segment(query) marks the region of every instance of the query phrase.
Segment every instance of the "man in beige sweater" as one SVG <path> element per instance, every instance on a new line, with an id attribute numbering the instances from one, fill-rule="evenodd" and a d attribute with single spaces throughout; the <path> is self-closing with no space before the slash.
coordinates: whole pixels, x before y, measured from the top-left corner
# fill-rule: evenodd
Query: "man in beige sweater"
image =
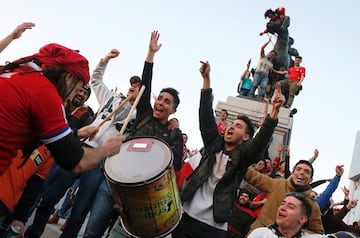
<path id="1" fill-rule="evenodd" d="M 312 207 L 312 213 L 309 218 L 307 224 L 306 229 L 313 233 L 323 234 L 324 231 L 321 219 L 321 215 L 319 207 L 315 200 L 312 199 L 310 195 L 312 189 L 309 184 L 312 180 L 313 176 L 313 166 L 306 160 L 300 160 L 295 165 L 289 178 L 285 179 L 277 179 L 271 178 L 256 171 L 254 169 L 248 168 L 244 178 L 247 182 L 261 190 L 270 194 L 264 206 L 261 213 L 256 220 L 251 226 L 250 231 L 258 227 L 262 227 L 274 224 L 276 217 L 276 210 L 275 208 L 279 206 L 288 192 L 296 192 L 304 194 Z"/>

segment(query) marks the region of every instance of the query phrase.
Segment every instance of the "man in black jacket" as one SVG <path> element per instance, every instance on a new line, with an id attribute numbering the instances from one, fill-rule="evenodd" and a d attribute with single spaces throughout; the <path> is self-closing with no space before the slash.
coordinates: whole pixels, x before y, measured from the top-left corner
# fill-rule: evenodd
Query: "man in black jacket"
<path id="1" fill-rule="evenodd" d="M 235 197 L 236 187 L 244 174 L 247 167 L 254 163 L 259 154 L 265 147 L 272 135 L 277 123 L 277 117 L 281 106 L 285 101 L 284 97 L 281 93 L 279 84 L 272 99 L 273 106 L 271 113 L 266 118 L 260 131 L 253 140 L 254 127 L 250 119 L 245 116 L 239 116 L 226 130 L 223 137 L 218 134 L 212 106 L 212 90 L 210 87 L 210 66 L 208 62 L 201 62 L 200 72 L 203 79 L 203 87 L 201 93 L 199 115 L 201 135 L 203 139 L 205 150 L 202 160 L 200 164 L 190 177 L 189 182 L 182 192 L 181 196 L 183 203 L 184 213 L 180 223 L 173 233 L 173 238 L 192 237 L 226 237 L 227 233 L 227 223 L 230 217 Z"/>

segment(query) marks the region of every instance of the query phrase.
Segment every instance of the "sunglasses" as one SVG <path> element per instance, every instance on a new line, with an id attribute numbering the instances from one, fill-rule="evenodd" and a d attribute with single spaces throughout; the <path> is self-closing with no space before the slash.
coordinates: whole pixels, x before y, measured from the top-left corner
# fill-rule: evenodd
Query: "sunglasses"
<path id="1" fill-rule="evenodd" d="M 304 194 L 297 192 L 289 192 L 285 194 L 287 195 L 285 196 L 293 196 L 301 200 L 306 199 L 306 196 Z"/>
<path id="2" fill-rule="evenodd" d="M 286 196 L 292 196 L 300 200 L 304 205 L 305 206 L 306 214 L 309 217 L 310 216 L 312 212 L 312 208 L 309 202 L 306 197 L 307 196 L 302 193 L 296 192 L 290 192 L 286 193 Z"/>

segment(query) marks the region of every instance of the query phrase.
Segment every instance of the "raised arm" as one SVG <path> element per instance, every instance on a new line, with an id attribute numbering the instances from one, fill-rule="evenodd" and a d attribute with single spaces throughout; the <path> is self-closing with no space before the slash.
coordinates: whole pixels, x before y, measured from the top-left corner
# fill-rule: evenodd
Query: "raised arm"
<path id="1" fill-rule="evenodd" d="M 158 43 L 159 37 L 160 37 L 160 33 L 157 31 L 153 31 L 151 34 L 150 42 L 148 51 L 146 59 L 146 62 L 153 63 L 155 54 L 161 48 L 162 44 Z"/>
<path id="2" fill-rule="evenodd" d="M 215 120 L 214 113 L 212 106 L 213 98 L 211 86 L 210 81 L 210 65 L 207 60 L 206 62 L 201 61 L 201 66 L 199 70 L 201 74 L 203 80 L 203 84 L 201 92 L 200 100 L 199 115 L 199 120 L 200 130 L 203 142 L 205 147 L 206 147 L 213 143 L 221 138 L 218 133 L 217 129 L 217 125 Z"/>
<path id="3" fill-rule="evenodd" d="M 319 153 L 318 149 L 315 149 L 314 152 L 313 156 L 308 160 L 310 163 L 313 163 L 316 159 L 318 157 Z"/>
<path id="4" fill-rule="evenodd" d="M 290 168 L 290 148 L 288 145 L 285 150 L 285 176 L 283 177 L 287 178 L 291 175 Z"/>
<path id="5" fill-rule="evenodd" d="M 26 22 L 19 25 L 7 36 L 0 41 L 0 54 L 12 41 L 21 37 L 22 33 L 28 29 L 33 29 L 31 28 L 35 26 L 35 24 L 31 22 Z"/>
<path id="6" fill-rule="evenodd" d="M 271 41 L 271 37 L 270 35 L 268 41 L 263 44 L 261 48 L 260 55 L 260 57 L 264 57 L 265 55 L 265 49 L 267 46 Z"/>
<path id="7" fill-rule="evenodd" d="M 337 165 L 336 168 L 336 175 L 331 181 L 324 191 L 316 198 L 316 200 L 320 208 L 321 212 L 324 212 L 325 210 L 326 205 L 334 192 L 337 188 L 340 181 L 340 179 L 344 172 L 343 165 Z"/>
<path id="8" fill-rule="evenodd" d="M 143 70 L 142 77 L 142 82 L 141 82 L 145 87 L 144 93 L 143 94 L 137 106 L 137 121 L 141 120 L 142 118 L 152 111 L 152 109 L 150 100 L 151 96 L 152 84 L 153 64 L 155 55 L 160 49 L 162 45 L 159 42 L 160 33 L 157 31 L 152 31 L 151 34 L 147 53 Z"/>
<path id="9" fill-rule="evenodd" d="M 108 52 L 104 58 L 103 57 L 103 62 L 107 63 L 111 60 L 110 59 L 118 57 L 120 53 L 120 51 L 116 49 L 112 49 L 109 53 Z"/>
<path id="10" fill-rule="evenodd" d="M 360 229 L 351 225 L 347 225 L 344 221 L 343 223 L 343 219 L 348 212 L 357 205 L 357 200 L 351 200 L 347 205 L 342 208 L 339 212 L 335 214 L 333 220 L 335 225 L 337 229 L 344 231 L 347 231 L 352 232 L 359 236 L 360 234 Z"/>
<path id="11" fill-rule="evenodd" d="M 272 119 L 277 119 L 280 109 L 280 107 L 284 104 L 285 100 L 284 94 L 283 96 L 281 92 L 281 87 L 279 83 L 277 83 L 276 86 L 273 96 L 271 100 L 272 104 L 272 110 L 270 113 L 271 120 Z"/>
<path id="12" fill-rule="evenodd" d="M 120 52 L 116 49 L 111 49 L 105 56 L 105 57 L 100 60 L 93 72 L 90 80 L 91 86 L 95 93 L 97 100 L 100 105 L 103 105 L 113 93 L 112 90 L 107 87 L 103 80 L 105 72 L 105 71 L 110 60 L 119 56 Z"/>
<path id="13" fill-rule="evenodd" d="M 206 62 L 200 61 L 201 62 L 201 66 L 199 70 L 203 79 L 203 85 L 202 89 L 209 89 L 210 87 L 210 66 L 207 60 Z"/>
<path id="14" fill-rule="evenodd" d="M 238 86 L 238 93 L 240 93 L 241 88 L 243 80 L 244 79 L 246 75 L 249 70 L 251 62 L 251 58 L 250 58 L 246 66 L 246 68 L 242 75 L 241 74 L 240 80 Z"/>

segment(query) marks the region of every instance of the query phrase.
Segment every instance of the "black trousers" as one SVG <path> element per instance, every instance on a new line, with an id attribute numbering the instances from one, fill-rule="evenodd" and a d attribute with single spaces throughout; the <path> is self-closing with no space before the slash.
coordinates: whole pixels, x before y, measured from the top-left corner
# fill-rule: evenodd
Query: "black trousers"
<path id="1" fill-rule="evenodd" d="M 227 231 L 221 230 L 199 221 L 189 216 L 188 214 L 184 213 L 181 220 L 178 225 L 174 230 L 172 233 L 172 238 L 197 238 L 201 237 L 212 238 L 226 238 L 227 236 Z"/>

